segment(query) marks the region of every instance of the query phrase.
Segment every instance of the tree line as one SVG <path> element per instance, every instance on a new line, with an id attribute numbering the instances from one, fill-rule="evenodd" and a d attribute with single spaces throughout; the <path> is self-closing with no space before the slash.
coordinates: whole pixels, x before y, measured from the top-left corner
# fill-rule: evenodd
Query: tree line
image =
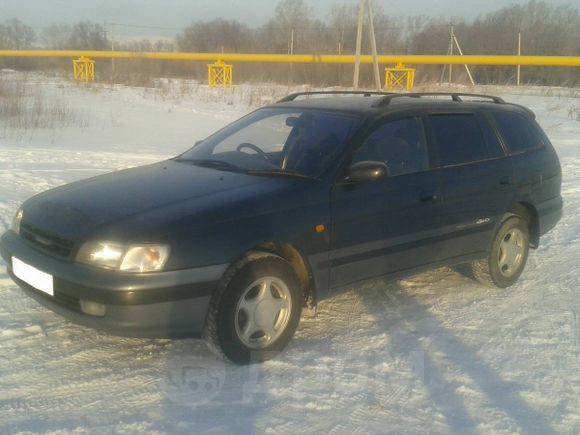
<path id="1" fill-rule="evenodd" d="M 102 25 L 88 21 L 70 25 L 51 25 L 38 33 L 16 18 L 0 23 L 0 49 L 25 49 L 30 48 L 108 50 L 121 50 L 154 51 L 228 52 L 318 54 L 352 54 L 355 50 L 357 19 L 357 2 L 334 5 L 325 21 L 313 18 L 311 11 L 305 0 L 279 0 L 273 17 L 259 27 L 250 27 L 236 20 L 217 19 L 209 21 L 196 21 L 176 34 L 174 40 L 158 41 L 118 41 L 111 37 Z M 526 3 L 511 5 L 471 20 L 435 18 L 426 16 L 394 17 L 375 6 L 375 27 L 378 51 L 382 54 L 446 54 L 449 46 L 451 24 L 464 54 L 517 54 L 518 32 L 521 36 L 522 55 L 580 55 L 580 11 L 572 6 L 558 6 L 542 1 L 531 0 Z M 255 80 L 307 83 L 315 85 L 348 85 L 352 76 L 352 67 L 348 65 L 240 65 L 235 66 L 236 81 Z M 117 61 L 116 76 L 135 67 L 147 74 L 184 75 L 203 77 L 206 70 L 172 62 L 132 61 Z M 575 68 L 524 67 L 522 71 L 523 81 L 538 84 L 556 84 L 574 86 L 580 83 L 580 75 Z M 514 80 L 515 67 L 474 66 L 471 71 L 477 83 L 507 83 Z M 439 79 L 442 66 L 417 66 L 417 79 L 421 81 L 435 81 Z M 457 81 L 467 80 L 461 68 L 455 68 Z M 19 59 L 21 67 L 27 60 L 30 67 L 35 66 L 35 59 Z M 371 83 L 369 67 L 362 79 Z M 369 53 L 368 41 L 363 38 L 363 51 Z M 107 70 L 111 62 L 101 62 Z"/>

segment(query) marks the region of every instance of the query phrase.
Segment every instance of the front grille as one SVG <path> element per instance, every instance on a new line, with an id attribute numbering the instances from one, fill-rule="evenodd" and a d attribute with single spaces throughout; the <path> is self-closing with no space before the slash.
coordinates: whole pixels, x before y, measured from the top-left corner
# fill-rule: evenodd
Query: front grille
<path id="1" fill-rule="evenodd" d="M 23 222 L 20 226 L 20 233 L 21 237 L 29 241 L 44 251 L 57 256 L 65 258 L 69 258 L 74 247 L 74 243 Z"/>

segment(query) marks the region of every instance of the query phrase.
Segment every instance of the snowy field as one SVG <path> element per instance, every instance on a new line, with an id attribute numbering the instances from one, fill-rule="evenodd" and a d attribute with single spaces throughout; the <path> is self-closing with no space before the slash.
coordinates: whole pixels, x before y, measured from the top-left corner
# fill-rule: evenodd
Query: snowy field
<path id="1" fill-rule="evenodd" d="M 123 339 L 71 324 L 25 296 L 9 278 L 0 259 L 0 433 L 28 432 L 77 433 L 318 433 L 526 433 L 580 433 L 580 239 L 580 99 L 577 91 L 522 88 L 495 88 L 494 92 L 509 100 L 532 108 L 560 154 L 564 174 L 563 189 L 565 215 L 557 228 L 543 238 L 540 249 L 533 251 L 520 283 L 504 291 L 484 288 L 455 270 L 441 269 L 400 281 L 367 283 L 320 303 L 317 315 L 306 313 L 288 350 L 273 361 L 253 367 L 238 367 L 221 362 L 198 340 Z M 42 93 L 32 100 L 62 114 L 59 120 L 19 127 L 5 117 L 0 118 L 0 233 L 7 229 L 19 204 L 33 194 L 72 181 L 123 168 L 152 162 L 177 154 L 222 125 L 288 92 L 285 87 L 243 86 L 228 91 L 214 90 L 190 82 L 162 82 L 154 89 L 77 85 L 59 78 L 26 77 L 26 92 Z M 24 75 L 0 71 L 3 88 L 22 82 Z"/>

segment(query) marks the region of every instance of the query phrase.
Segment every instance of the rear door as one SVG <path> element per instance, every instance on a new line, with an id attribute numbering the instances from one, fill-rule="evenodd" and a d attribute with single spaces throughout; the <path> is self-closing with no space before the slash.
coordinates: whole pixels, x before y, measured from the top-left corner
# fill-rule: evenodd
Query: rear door
<path id="1" fill-rule="evenodd" d="M 434 165 L 439 168 L 442 188 L 442 240 L 441 248 L 445 251 L 447 259 L 481 253 L 487 249 L 496 222 L 509 207 L 513 200 L 513 171 L 512 164 L 493 129 L 484 114 L 476 111 L 455 111 L 451 112 L 432 112 L 427 115 L 427 122 L 430 141 L 435 154 Z"/>
<path id="2" fill-rule="evenodd" d="M 331 269 L 330 274 L 331 288 L 397 271 L 409 269 L 432 261 L 440 255 L 429 238 L 436 232 L 439 224 L 440 191 L 438 173 L 430 169 L 423 119 L 417 116 L 405 116 L 384 120 L 374 127 L 347 164 L 359 161 L 381 161 L 388 165 L 391 174 L 382 180 L 369 182 L 349 183 L 338 180 L 331 193 L 331 203 L 333 220 L 330 259 Z"/>

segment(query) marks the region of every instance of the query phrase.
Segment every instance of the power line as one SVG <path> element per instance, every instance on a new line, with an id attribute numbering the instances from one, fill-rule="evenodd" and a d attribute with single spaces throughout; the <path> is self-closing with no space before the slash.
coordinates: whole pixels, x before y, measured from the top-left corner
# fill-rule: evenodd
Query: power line
<path id="1" fill-rule="evenodd" d="M 117 26 L 133 28 L 149 29 L 156 30 L 182 30 L 182 28 L 174 27 L 153 26 L 147 25 L 126 24 L 122 23 L 117 23 L 105 22 L 105 25 Z"/>

